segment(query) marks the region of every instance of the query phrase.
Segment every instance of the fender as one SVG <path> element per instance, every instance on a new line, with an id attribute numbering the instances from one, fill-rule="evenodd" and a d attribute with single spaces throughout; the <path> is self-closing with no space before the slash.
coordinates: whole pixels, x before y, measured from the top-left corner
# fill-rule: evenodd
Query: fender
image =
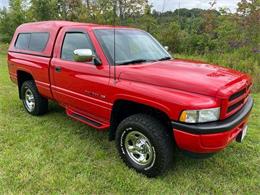
<path id="1" fill-rule="evenodd" d="M 152 99 L 141 98 L 140 96 L 136 96 L 125 94 L 117 94 L 114 99 L 113 101 L 113 105 L 114 105 L 116 101 L 121 100 L 131 101 L 132 102 L 145 105 L 151 107 L 155 108 L 163 112 L 170 118 L 170 115 L 171 117 L 173 113 L 172 112 L 169 108 L 169 107 L 166 106 L 157 102 L 150 100 Z"/>

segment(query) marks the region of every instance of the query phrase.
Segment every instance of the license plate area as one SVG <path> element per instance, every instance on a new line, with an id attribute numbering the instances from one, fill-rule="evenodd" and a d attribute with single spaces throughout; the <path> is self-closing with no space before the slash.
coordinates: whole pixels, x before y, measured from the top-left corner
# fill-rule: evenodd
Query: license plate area
<path id="1" fill-rule="evenodd" d="M 236 140 L 237 142 L 241 143 L 244 139 L 247 133 L 248 126 L 246 125 L 245 125 L 240 133 L 237 135 Z"/>

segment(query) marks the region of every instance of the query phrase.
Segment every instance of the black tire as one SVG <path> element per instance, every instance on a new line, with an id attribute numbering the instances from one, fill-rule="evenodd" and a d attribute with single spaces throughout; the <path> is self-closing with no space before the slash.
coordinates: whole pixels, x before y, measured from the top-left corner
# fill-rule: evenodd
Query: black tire
<path id="1" fill-rule="evenodd" d="M 40 95 L 34 81 L 30 80 L 24 82 L 21 87 L 21 95 L 23 104 L 27 112 L 32 115 L 37 116 L 45 114 L 48 110 L 48 100 Z M 26 98 L 25 98 L 27 90 L 31 93 L 34 99 L 34 107 L 31 109 L 28 108 L 28 104 L 26 102 Z"/>
<path id="2" fill-rule="evenodd" d="M 172 163 L 173 157 L 173 141 L 169 133 L 167 133 L 167 127 L 163 125 L 160 121 L 153 117 L 145 114 L 135 114 L 123 120 L 119 125 L 116 132 L 116 145 L 119 153 L 121 157 L 128 167 L 133 168 L 138 172 L 144 174 L 149 177 L 155 177 L 161 175 L 169 168 Z M 150 163 L 145 165 L 140 165 L 132 159 L 134 159 L 126 148 L 126 144 L 129 148 L 129 143 L 127 142 L 129 139 L 128 137 L 133 135 L 135 132 L 139 132 L 147 138 L 150 143 L 151 148 L 152 148 L 155 155 L 149 155 L 155 157 Z M 134 147 L 131 144 L 131 139 L 130 142 L 130 147 Z M 135 136 L 139 136 L 138 134 Z"/>

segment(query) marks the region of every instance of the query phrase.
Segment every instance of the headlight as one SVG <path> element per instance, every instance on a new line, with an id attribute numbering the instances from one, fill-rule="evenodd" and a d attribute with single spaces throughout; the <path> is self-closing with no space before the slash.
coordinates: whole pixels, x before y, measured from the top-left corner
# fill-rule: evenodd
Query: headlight
<path id="1" fill-rule="evenodd" d="M 189 110 L 183 111 L 180 117 L 180 121 L 182 122 L 191 123 L 197 123 L 210 122 L 219 120 L 220 112 L 220 108 L 212 108 L 212 109 L 194 110 Z"/>

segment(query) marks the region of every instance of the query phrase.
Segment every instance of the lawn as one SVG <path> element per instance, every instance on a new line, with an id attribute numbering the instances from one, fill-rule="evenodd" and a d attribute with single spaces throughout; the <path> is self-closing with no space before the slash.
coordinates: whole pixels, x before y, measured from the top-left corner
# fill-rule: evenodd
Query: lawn
<path id="1" fill-rule="evenodd" d="M 7 193 L 40 193 L 44 194 L 51 193 L 60 193 L 123 194 L 127 193 L 152 194 L 216 193 L 229 194 L 258 194 L 260 189 L 260 94 L 254 94 L 255 106 L 252 113 L 247 136 L 242 144 L 233 143 L 223 151 L 206 160 L 196 160 L 184 156 L 176 150 L 174 162 L 170 171 L 166 174 L 155 179 L 149 179 L 126 167 L 117 154 L 114 142 L 108 142 L 108 132 L 99 132 L 92 128 L 66 117 L 64 110 L 55 103 L 50 103 L 49 113 L 41 117 L 34 117 L 27 114 L 18 98 L 17 88 L 9 79 L 7 70 L 5 49 L 0 45 L 0 194 Z"/>

